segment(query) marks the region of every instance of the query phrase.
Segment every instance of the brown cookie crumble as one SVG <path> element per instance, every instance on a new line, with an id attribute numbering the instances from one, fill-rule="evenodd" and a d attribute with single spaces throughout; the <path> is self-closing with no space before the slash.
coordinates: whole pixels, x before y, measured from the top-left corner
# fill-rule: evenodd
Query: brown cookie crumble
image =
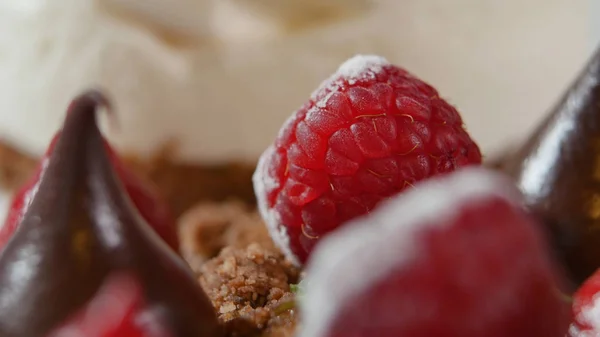
<path id="1" fill-rule="evenodd" d="M 275 249 L 263 221 L 255 210 L 250 210 L 244 203 L 235 201 L 220 203 L 202 203 L 186 212 L 179 218 L 179 235 L 181 243 L 181 252 L 194 271 L 198 272 L 203 263 L 219 254 L 224 247 L 244 248 L 253 243 L 257 243 L 266 248 L 274 250 Z"/>
<path id="2" fill-rule="evenodd" d="M 292 336 L 296 325 L 297 315 L 294 306 L 294 295 L 290 289 L 290 285 L 298 282 L 299 271 L 289 263 L 279 251 L 254 243 L 245 248 L 239 248 L 227 247 L 215 258 L 204 264 L 201 269 L 200 283 L 207 293 L 216 309 L 218 317 L 228 328 L 230 336 L 250 337 L 255 336 L 279 336 L 283 337 Z"/>

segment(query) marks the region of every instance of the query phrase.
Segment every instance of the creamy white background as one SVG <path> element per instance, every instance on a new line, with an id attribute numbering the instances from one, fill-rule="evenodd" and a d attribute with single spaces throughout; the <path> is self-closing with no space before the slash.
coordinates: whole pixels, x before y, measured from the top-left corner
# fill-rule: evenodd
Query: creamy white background
<path id="1" fill-rule="evenodd" d="M 378 53 L 436 86 L 442 95 L 461 110 L 470 131 L 488 155 L 525 135 L 538 122 L 579 70 L 593 49 L 592 17 L 588 0 L 379 0 L 374 7 L 346 19 L 286 32 L 280 27 L 296 13 L 312 13 L 305 8 L 324 1 L 290 0 L 275 13 L 264 13 L 274 0 L 27 0 L 1 0 L 0 5 L 0 134 L 33 153 L 41 153 L 52 134 L 59 126 L 69 99 L 87 86 L 102 86 L 114 97 L 121 128 L 110 135 L 120 147 L 145 155 L 150 154 L 164 141 L 176 136 L 181 142 L 180 160 L 218 163 L 236 158 L 254 160 L 272 139 L 287 116 L 307 99 L 311 91 L 346 59 L 357 53 Z M 330 6 L 361 6 L 363 1 L 332 1 Z"/>

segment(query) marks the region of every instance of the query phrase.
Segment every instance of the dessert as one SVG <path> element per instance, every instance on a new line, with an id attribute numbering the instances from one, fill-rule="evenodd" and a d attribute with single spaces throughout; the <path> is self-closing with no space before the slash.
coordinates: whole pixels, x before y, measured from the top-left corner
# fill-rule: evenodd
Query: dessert
<path id="1" fill-rule="evenodd" d="M 505 170 L 514 177 L 517 184 L 526 196 L 526 205 L 546 223 L 553 240 L 557 253 L 567 267 L 575 282 L 580 283 L 593 273 L 600 265 L 600 232 L 597 225 L 600 220 L 600 178 L 598 169 L 599 161 L 600 114 L 598 108 L 600 101 L 600 51 L 597 51 L 589 63 L 555 108 L 519 151 L 505 160 Z"/>
<path id="2" fill-rule="evenodd" d="M 96 94 L 86 94 L 74 102 L 53 148 L 49 154 L 31 195 L 24 203 L 23 213 L 10 239 L 2 249 L 0 257 L 0 335 L 7 336 L 105 336 L 197 336 L 218 337 L 223 335 L 210 302 L 183 261 L 155 234 L 127 194 L 114 160 L 108 150 L 96 124 L 96 108 L 104 99 Z"/>
<path id="3" fill-rule="evenodd" d="M 341 65 L 336 73 L 323 83 L 306 103 L 289 118 L 272 146 L 267 149 L 260 160 L 253 180 L 260 210 L 278 247 L 283 250 L 288 258 L 297 264 L 304 263 L 319 238 L 336 229 L 341 223 L 372 210 L 379 201 L 412 187 L 416 182 L 434 175 L 452 171 L 463 166 L 482 163 L 480 151 L 464 129 L 463 122 L 456 109 L 443 100 L 435 89 L 402 69 L 394 66 L 383 58 L 375 56 L 355 56 Z"/>
<path id="4" fill-rule="evenodd" d="M 536 217 L 523 210 L 522 196 L 510 181 L 482 168 L 464 168 L 481 164 L 480 149 L 465 131 L 458 111 L 439 97 L 435 89 L 379 57 L 357 57 L 348 61 L 285 123 L 273 146 L 261 157 L 253 180 L 264 224 L 255 211 L 237 203 L 197 205 L 181 216 L 178 230 L 168 218 L 168 210 L 144 179 L 139 181 L 102 136 L 96 123 L 96 109 L 107 100 L 95 90 L 77 97 L 70 106 L 64 125 L 31 179 L 15 198 L 0 250 L 0 335 L 54 337 L 78 336 L 211 337 L 248 337 L 429 336 L 565 336 L 570 319 L 562 272 L 549 252 Z M 176 253 L 177 240 L 170 241 L 175 230 L 180 234 L 181 254 L 192 266 L 191 270 Z"/>

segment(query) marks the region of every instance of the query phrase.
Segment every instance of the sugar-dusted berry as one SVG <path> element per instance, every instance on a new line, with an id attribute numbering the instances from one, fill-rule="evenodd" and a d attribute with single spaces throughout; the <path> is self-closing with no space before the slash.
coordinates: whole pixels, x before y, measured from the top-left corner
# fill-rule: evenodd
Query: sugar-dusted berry
<path id="1" fill-rule="evenodd" d="M 320 243 L 309 261 L 300 311 L 303 323 L 298 337 L 363 337 L 367 336 L 390 337 L 509 337 L 563 337 L 568 330 L 570 305 L 561 295 L 562 280 L 553 262 L 537 225 L 520 207 L 520 195 L 508 180 L 480 169 L 469 168 L 422 183 L 419 187 L 384 203 L 370 214 L 356 219 L 327 237 Z"/>
<path id="2" fill-rule="evenodd" d="M 414 186 L 419 181 L 438 174 L 452 171 L 460 167 L 481 162 L 481 152 L 465 130 L 458 111 L 441 98 L 435 89 L 402 69 L 388 63 L 385 59 L 374 56 L 357 56 L 344 63 L 335 74 L 315 91 L 309 101 L 293 114 L 283 127 L 274 143 L 263 153 L 254 177 L 254 184 L 261 212 L 267 222 L 273 238 L 292 260 L 302 264 L 320 238 L 355 216 L 369 212 L 382 200 Z"/>

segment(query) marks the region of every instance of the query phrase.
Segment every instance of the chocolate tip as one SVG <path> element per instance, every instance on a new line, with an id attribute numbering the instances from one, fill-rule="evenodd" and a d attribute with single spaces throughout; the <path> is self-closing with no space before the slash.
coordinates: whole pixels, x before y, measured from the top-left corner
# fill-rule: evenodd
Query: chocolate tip
<path id="1" fill-rule="evenodd" d="M 82 110 L 86 110 L 90 108 L 105 107 L 110 111 L 112 109 L 110 101 L 107 96 L 104 92 L 98 89 L 90 89 L 75 97 L 72 101 L 68 109 L 68 114 L 75 113 Z"/>
<path id="2" fill-rule="evenodd" d="M 93 88 L 83 92 L 74 98 L 71 102 L 67 110 L 66 118 L 73 114 L 96 112 L 101 108 L 105 108 L 105 109 L 109 116 L 109 124 L 111 128 L 118 130 L 119 127 L 117 118 L 113 111 L 113 104 L 104 90 Z"/>
<path id="3" fill-rule="evenodd" d="M 91 89 L 81 93 L 72 100 L 67 110 L 62 129 L 52 141 L 47 152 L 47 166 L 44 166 L 43 174 L 38 183 L 40 190 L 31 201 L 33 206 L 37 199 L 44 199 L 45 190 L 51 191 L 59 186 L 68 182 L 74 184 L 76 179 L 74 172 L 78 172 L 82 170 L 80 162 L 82 158 L 87 158 L 89 152 L 102 153 L 106 151 L 101 133 L 98 127 L 97 118 L 98 111 L 103 107 L 112 116 L 111 102 L 101 90 Z M 22 221 L 26 218 L 30 208 L 26 209 Z M 41 188 L 47 184 L 55 187 L 49 188 Z M 108 158 L 104 154 L 99 156 Z M 62 172 L 69 170 L 69 174 Z M 47 176 L 51 179 L 43 179 Z"/>

